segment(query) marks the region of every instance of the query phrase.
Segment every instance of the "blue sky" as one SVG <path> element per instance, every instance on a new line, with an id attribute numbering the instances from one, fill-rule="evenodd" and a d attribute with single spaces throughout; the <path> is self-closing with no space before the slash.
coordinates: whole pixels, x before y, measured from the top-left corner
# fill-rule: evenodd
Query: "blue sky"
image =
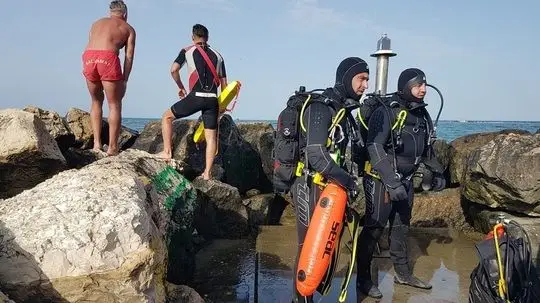
<path id="1" fill-rule="evenodd" d="M 413 0 L 404 1 L 279 0 L 265 1 L 239 0 L 125 0 L 129 8 L 129 21 L 138 32 L 135 60 L 123 109 L 124 117 L 158 118 L 177 99 L 177 89 L 169 73 L 170 66 L 181 48 L 191 43 L 191 26 L 200 22 L 209 28 L 211 45 L 224 55 L 229 80 L 239 80 L 244 84 L 233 116 L 242 119 L 275 119 L 291 93 L 301 84 L 310 89 L 333 85 L 336 66 L 346 56 L 358 56 L 367 60 L 372 71 L 369 92 L 374 90 L 376 60 L 370 56 L 383 32 L 392 39 L 392 49 L 399 54 L 390 60 L 389 91 L 394 91 L 399 73 L 407 67 L 419 67 L 425 71 L 429 82 L 437 86 L 445 95 L 445 107 L 440 119 L 495 120 L 539 120 L 540 100 L 536 91 L 540 82 L 540 65 L 537 57 L 540 1 L 502 1 L 498 0 L 454 1 Z M 77 1 L 69 0 L 0 0 L 0 67 L 0 108 L 12 107 L 21 108 L 30 104 L 57 111 L 63 116 L 71 106 L 89 110 L 90 102 L 81 72 L 81 54 L 86 44 L 91 23 L 108 13 L 108 0 Z M 434 117 L 439 104 L 435 91 L 430 90 L 426 99 Z M 186 80 L 184 68 L 180 74 Z"/>

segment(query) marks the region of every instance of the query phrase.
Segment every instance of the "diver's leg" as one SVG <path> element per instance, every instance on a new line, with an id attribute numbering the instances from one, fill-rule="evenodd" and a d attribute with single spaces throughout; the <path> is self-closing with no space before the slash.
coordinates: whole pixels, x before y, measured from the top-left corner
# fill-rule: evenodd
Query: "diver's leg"
<path id="1" fill-rule="evenodd" d="M 383 295 L 371 279 L 371 263 L 374 251 L 377 243 L 382 234 L 391 210 L 391 203 L 385 200 L 385 190 L 383 184 L 378 180 L 366 175 L 363 179 L 363 183 L 366 201 L 365 218 L 364 226 L 359 237 L 357 248 L 357 291 L 374 298 L 381 298 Z"/>
<path id="2" fill-rule="evenodd" d="M 390 248 L 390 254 L 396 274 L 394 279 L 395 283 L 402 284 L 424 289 L 431 289 L 431 285 L 417 278 L 413 275 L 408 262 L 408 253 L 407 240 L 411 217 L 414 194 L 414 190 L 412 182 L 406 182 L 406 186 L 408 193 L 408 200 L 395 202 L 394 203 L 395 212 L 392 213 L 390 220 L 390 232 L 389 236 Z"/>

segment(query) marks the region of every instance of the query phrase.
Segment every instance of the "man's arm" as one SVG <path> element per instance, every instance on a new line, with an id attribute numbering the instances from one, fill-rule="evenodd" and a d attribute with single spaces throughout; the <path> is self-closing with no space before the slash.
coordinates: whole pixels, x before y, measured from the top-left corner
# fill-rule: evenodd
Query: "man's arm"
<path id="1" fill-rule="evenodd" d="M 136 33 L 133 27 L 129 26 L 129 34 L 125 49 L 125 53 L 124 70 L 123 75 L 124 73 L 124 81 L 127 82 L 129 78 L 131 72 L 134 59 L 135 46 L 136 42 Z"/>
<path id="2" fill-rule="evenodd" d="M 438 160 L 432 144 L 430 144 L 431 138 L 429 132 L 426 139 L 426 147 L 422 155 L 422 162 L 427 166 L 430 171 L 434 173 L 441 174 L 445 171 L 442 165 Z M 424 107 L 424 114 L 429 126 L 429 130 L 433 127 L 433 123 L 428 111 Z"/>
<path id="3" fill-rule="evenodd" d="M 186 53 L 185 49 L 182 49 L 179 53 L 179 54 L 173 63 L 170 72 L 172 77 L 175 82 L 180 90 L 185 90 L 184 86 L 181 80 L 179 71 L 185 63 L 186 59 L 185 55 Z"/>
<path id="4" fill-rule="evenodd" d="M 314 102 L 304 111 L 304 122 L 307 132 L 307 140 L 306 145 L 307 161 L 310 167 L 321 174 L 328 179 L 334 180 L 349 190 L 356 190 L 356 185 L 353 177 L 336 163 L 331 157 L 326 146 L 327 141 L 329 134 L 329 130 L 332 120 L 332 115 L 327 105 L 318 102 Z"/>
<path id="5" fill-rule="evenodd" d="M 393 159 L 393 156 L 386 153 L 384 147 L 390 138 L 391 134 L 390 116 L 385 107 L 380 107 L 376 110 L 375 110 L 370 118 L 368 125 L 368 133 L 366 141 L 367 148 L 369 155 L 370 162 L 373 167 L 381 177 L 384 184 L 392 187 L 400 186 L 400 180 L 396 179 L 395 171 L 392 163 Z"/>
<path id="6" fill-rule="evenodd" d="M 220 83 L 221 91 L 222 91 L 226 88 L 228 84 L 227 79 L 226 77 L 222 77 L 224 78 L 220 78 Z"/>
<path id="7" fill-rule="evenodd" d="M 442 165 L 438 160 L 436 157 L 436 155 L 432 145 L 430 145 L 426 147 L 422 156 L 422 161 L 428 168 L 428 169 L 434 173 L 440 174 L 444 173 L 444 169 Z"/>
<path id="8" fill-rule="evenodd" d="M 227 86 L 228 85 L 226 72 L 225 65 L 223 58 L 220 56 L 222 60 L 217 70 L 217 73 L 220 78 L 220 83 L 221 91 L 223 91 Z"/>

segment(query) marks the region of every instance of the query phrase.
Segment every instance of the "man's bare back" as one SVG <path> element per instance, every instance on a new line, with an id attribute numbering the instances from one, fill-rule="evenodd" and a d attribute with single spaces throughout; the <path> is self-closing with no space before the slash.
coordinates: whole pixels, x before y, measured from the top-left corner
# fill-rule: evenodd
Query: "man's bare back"
<path id="1" fill-rule="evenodd" d="M 131 33 L 135 30 L 125 21 L 119 18 L 113 17 L 105 17 L 96 21 L 92 26 L 90 31 L 89 40 L 86 49 L 97 50 L 112 50 L 117 52 L 125 46 Z"/>

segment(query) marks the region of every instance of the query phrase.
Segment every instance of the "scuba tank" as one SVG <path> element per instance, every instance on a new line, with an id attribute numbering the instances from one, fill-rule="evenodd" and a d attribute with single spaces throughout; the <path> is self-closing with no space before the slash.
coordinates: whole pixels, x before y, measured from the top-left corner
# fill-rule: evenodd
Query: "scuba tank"
<path id="1" fill-rule="evenodd" d="M 317 203 L 310 223 L 306 234 L 304 243 L 298 261 L 298 270 L 296 274 L 296 283 L 297 291 L 303 296 L 310 296 L 315 292 L 322 280 L 332 259 L 332 256 L 336 247 L 340 242 L 340 236 L 343 229 L 345 210 L 348 198 L 347 191 L 339 185 L 330 182 L 323 190 Z"/>

